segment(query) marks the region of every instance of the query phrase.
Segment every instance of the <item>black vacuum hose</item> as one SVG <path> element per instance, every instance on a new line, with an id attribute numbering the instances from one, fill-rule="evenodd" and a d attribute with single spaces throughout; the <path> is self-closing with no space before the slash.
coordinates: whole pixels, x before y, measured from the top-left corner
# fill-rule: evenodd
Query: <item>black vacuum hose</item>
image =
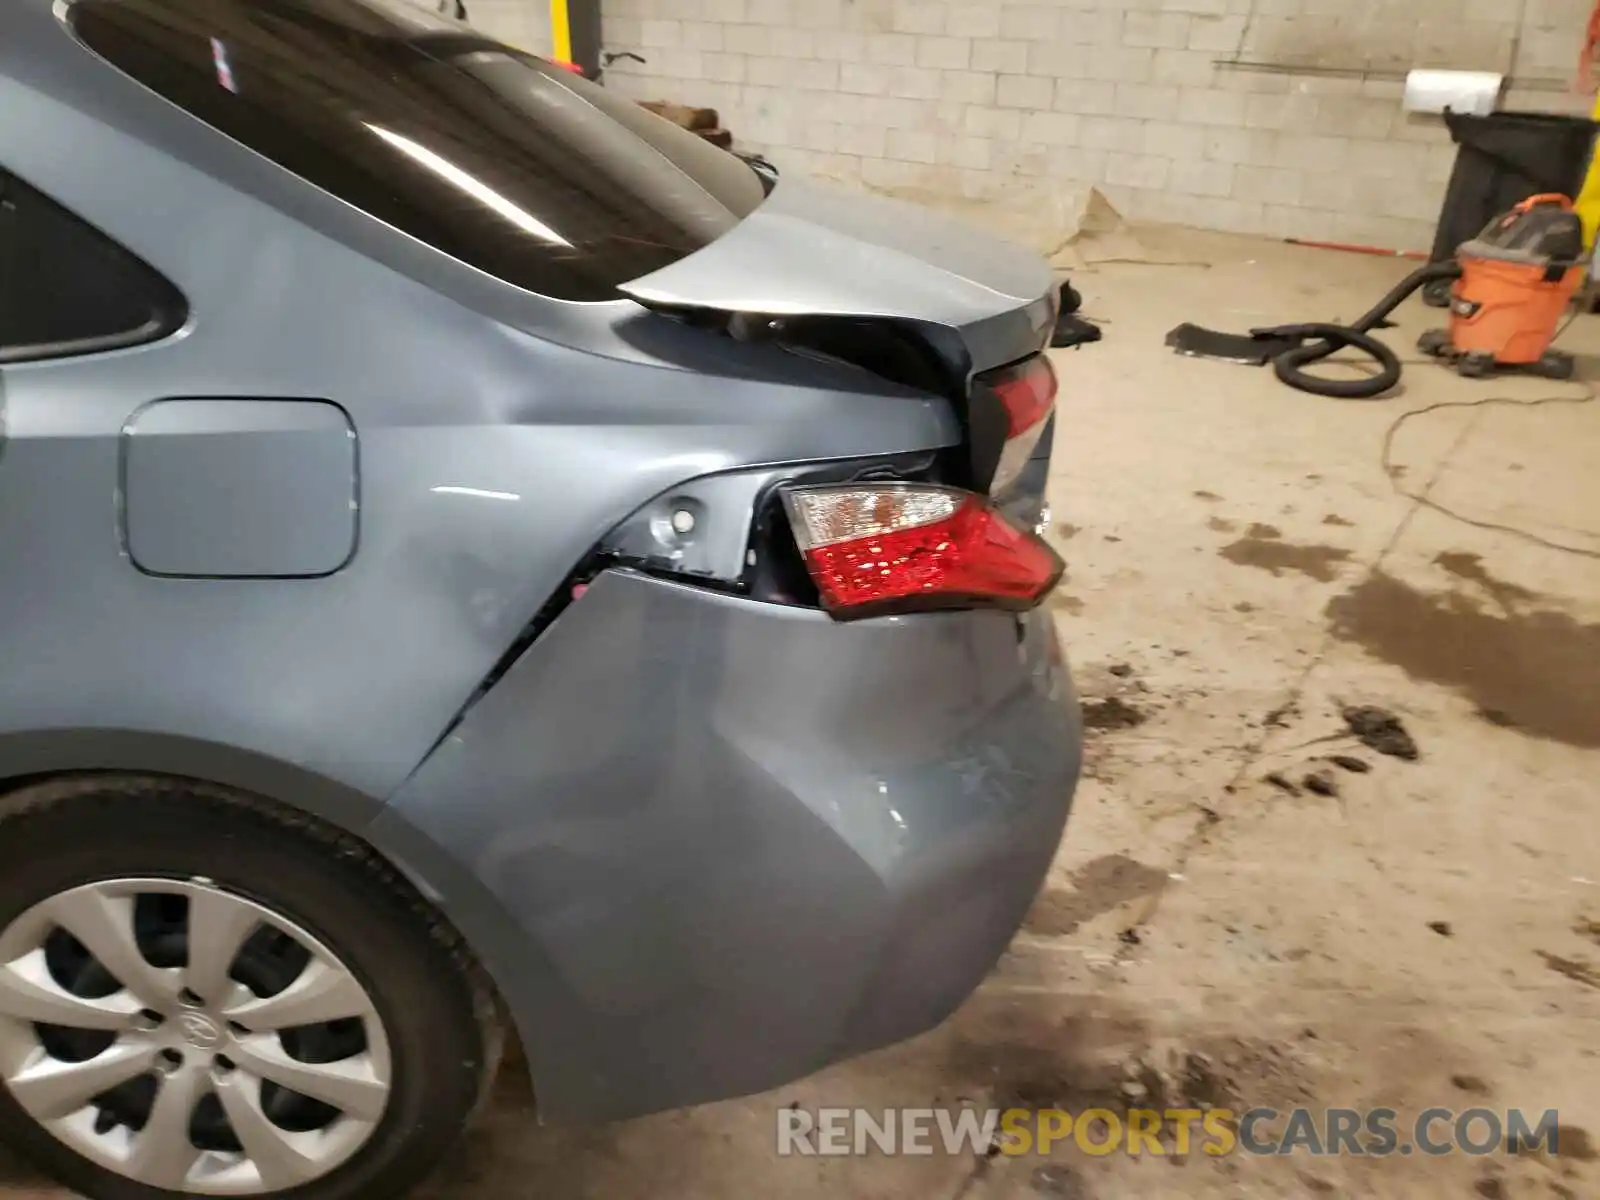
<path id="1" fill-rule="evenodd" d="M 1337 398 L 1372 398 L 1384 394 L 1398 384 L 1401 376 L 1401 364 L 1395 352 L 1381 340 L 1356 327 L 1312 323 L 1301 325 L 1277 327 L 1269 331 L 1272 336 L 1301 340 L 1302 344 L 1277 356 L 1272 363 L 1278 379 L 1289 386 L 1312 394 Z M 1337 380 L 1309 373 L 1303 369 L 1347 348 L 1358 350 L 1378 362 L 1379 370 L 1375 375 L 1349 380 Z"/>
<path id="2" fill-rule="evenodd" d="M 1252 336 L 1300 342 L 1272 360 L 1277 379 L 1295 389 L 1327 397 L 1354 399 L 1379 397 L 1398 384 L 1401 374 L 1401 363 L 1393 350 L 1370 333 L 1406 298 L 1431 282 L 1460 277 L 1460 266 L 1453 261 L 1425 265 L 1406 277 L 1359 319 L 1349 326 L 1326 323 L 1311 323 L 1252 330 Z M 1379 370 L 1375 376 L 1353 380 L 1334 380 L 1308 373 L 1305 368 L 1348 348 L 1358 350 L 1377 362 Z"/>

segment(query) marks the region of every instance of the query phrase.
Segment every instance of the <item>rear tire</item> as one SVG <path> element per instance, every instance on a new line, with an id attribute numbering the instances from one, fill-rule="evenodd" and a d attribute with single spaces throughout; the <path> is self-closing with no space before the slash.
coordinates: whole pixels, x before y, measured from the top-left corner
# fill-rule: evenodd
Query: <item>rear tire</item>
<path id="1" fill-rule="evenodd" d="M 195 1147 L 209 1155 L 174 1185 L 153 1186 L 132 1166 L 110 1169 L 95 1137 L 126 1146 L 156 1127 L 153 1098 L 145 1116 L 125 1110 L 139 1101 L 99 1094 L 74 1116 L 76 1132 L 59 1136 L 29 1112 L 40 1109 L 37 1093 L 14 1091 L 16 1053 L 0 1069 L 0 1136 L 69 1188 L 93 1200 L 172 1200 L 185 1195 L 232 1194 L 287 1200 L 346 1200 L 399 1196 L 437 1167 L 485 1097 L 500 1055 L 502 1035 L 492 988 L 458 937 L 369 849 L 350 838 L 247 798 L 199 785 L 100 775 L 45 783 L 0 799 L 0 941 L 7 960 L 42 927 L 59 939 L 67 921 L 40 924 L 38 913 L 71 912 L 66 894 L 90 897 L 91 911 L 123 913 L 142 964 L 125 962 L 94 986 L 62 979 L 59 966 L 43 967 L 71 1002 L 134 1008 L 157 983 L 191 1006 L 196 996 L 175 984 L 200 977 L 201 938 L 187 923 L 202 904 L 270 914 L 265 945 L 283 928 L 311 943 L 312 958 L 293 958 L 284 973 L 298 987 L 321 953 L 349 976 L 341 987 L 366 995 L 365 1017 L 329 1019 L 317 1027 L 345 1037 L 356 1020 L 358 1053 L 382 1058 L 382 1094 L 363 1120 L 313 1100 L 255 1088 L 256 1113 L 271 1107 L 278 1126 L 286 1105 L 299 1104 L 326 1143 L 335 1122 L 354 1121 L 350 1148 L 316 1174 L 295 1159 L 240 1188 L 215 1182 L 226 1174 L 255 1180 L 254 1160 L 222 1095 L 236 1065 L 225 1056 L 217 1066 L 206 1018 L 192 1019 L 193 1009 L 143 1015 L 135 1032 L 102 1035 L 135 1042 L 153 1028 L 177 1047 L 159 1052 L 183 1063 L 168 1067 L 217 1097 L 206 1111 L 219 1143 L 201 1138 L 201 1107 L 179 1128 L 182 1154 Z M 24 991 L 0 985 L 0 1049 L 60 1035 L 15 1011 L 30 1004 Z M 234 1011 L 290 985 L 245 982 L 247 956 L 263 954 L 249 935 L 223 968 Z M 273 1051 L 307 1064 L 343 1061 L 299 1049 L 310 1028 L 295 1019 L 290 1034 L 266 1033 Z M 221 1049 L 244 1052 L 246 1027 L 223 1020 Z M 76 931 L 65 943 L 103 966 L 104 955 L 84 951 L 90 936 Z M 147 1085 L 155 1098 L 178 1076 L 156 1073 Z M 177 950 L 152 951 L 157 934 L 180 939 Z M 147 967 L 153 972 L 141 987 L 118 988 Z M 47 955 L 29 954 L 34 981 Z M 130 905 L 114 897 L 135 892 L 141 897 Z M 376 1025 L 370 1045 L 359 1026 Z M 181 897 L 171 918 L 168 891 Z"/>

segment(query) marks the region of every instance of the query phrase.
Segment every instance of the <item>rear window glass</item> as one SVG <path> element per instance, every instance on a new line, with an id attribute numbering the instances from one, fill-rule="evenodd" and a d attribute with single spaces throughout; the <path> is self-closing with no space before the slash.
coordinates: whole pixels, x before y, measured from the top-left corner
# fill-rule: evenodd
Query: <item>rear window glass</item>
<path id="1" fill-rule="evenodd" d="M 580 77 L 395 0 L 76 0 L 67 12 L 72 29 L 95 53 L 193 115 L 319 187 L 448 254 L 525 289 L 568 300 L 610 300 L 618 285 L 670 264 L 715 240 L 756 207 L 765 196 L 761 180 L 744 161 Z"/>

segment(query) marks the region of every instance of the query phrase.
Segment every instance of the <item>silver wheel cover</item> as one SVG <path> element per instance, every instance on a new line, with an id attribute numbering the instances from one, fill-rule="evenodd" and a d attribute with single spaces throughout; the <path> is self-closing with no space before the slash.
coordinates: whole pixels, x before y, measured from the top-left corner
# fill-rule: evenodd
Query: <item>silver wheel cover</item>
<path id="1" fill-rule="evenodd" d="M 256 1195 L 304 1185 L 333 1171 L 366 1144 L 386 1110 L 391 1084 L 390 1049 L 378 1012 L 358 978 L 330 951 L 294 921 L 205 880 L 120 879 L 92 883 L 57 894 L 31 908 L 0 932 L 0 1077 L 16 1102 L 44 1128 L 87 1159 L 139 1183 L 175 1192 L 217 1195 Z M 187 898 L 187 966 L 153 966 L 135 933 L 135 901 L 140 894 Z M 263 926 L 294 941 L 307 957 L 296 978 L 268 996 L 230 977 L 247 943 Z M 45 947 L 58 929 L 69 933 L 121 988 L 88 998 L 73 993 L 52 972 Z M 283 1033 L 359 1020 L 366 1048 L 336 1061 L 308 1062 L 292 1055 Z M 295 1130 L 275 1122 L 262 1089 L 310 1098 L 337 1112 L 317 1129 Z M 155 1084 L 142 1127 L 111 1122 L 98 1097 L 146 1075 Z M 200 1148 L 190 1134 L 197 1105 L 219 1103 L 239 1150 Z M 98 1032 L 106 1048 L 81 1061 L 51 1053 L 39 1027 Z"/>

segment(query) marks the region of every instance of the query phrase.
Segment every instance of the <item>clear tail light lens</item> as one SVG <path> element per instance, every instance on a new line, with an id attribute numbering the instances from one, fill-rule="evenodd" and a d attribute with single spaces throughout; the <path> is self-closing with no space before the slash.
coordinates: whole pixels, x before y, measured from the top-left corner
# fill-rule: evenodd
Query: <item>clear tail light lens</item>
<path id="1" fill-rule="evenodd" d="M 827 612 L 840 619 L 945 608 L 993 607 L 1024 609 L 1037 605 L 1061 577 L 1064 563 L 1042 539 L 1015 526 L 983 497 L 968 492 L 931 485 L 884 483 L 791 488 L 784 493 L 784 502 L 797 542 Z"/>
<path id="2" fill-rule="evenodd" d="M 1047 356 L 1041 354 L 984 379 L 980 385 L 999 401 L 1005 412 L 1006 436 L 990 487 L 991 494 L 999 494 L 1015 483 L 1033 454 L 1054 410 L 1058 384 L 1053 367 Z"/>

